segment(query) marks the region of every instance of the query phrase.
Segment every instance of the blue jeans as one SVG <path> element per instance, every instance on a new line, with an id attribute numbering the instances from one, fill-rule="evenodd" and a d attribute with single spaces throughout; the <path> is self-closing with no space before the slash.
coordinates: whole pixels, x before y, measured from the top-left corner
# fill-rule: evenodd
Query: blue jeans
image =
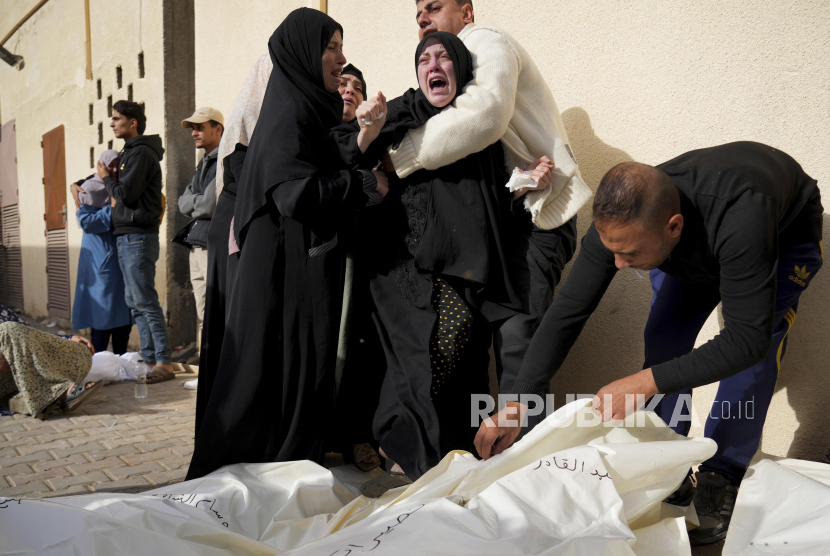
<path id="1" fill-rule="evenodd" d="M 700 472 L 713 471 L 725 476 L 735 485 L 739 485 L 751 460 L 758 450 L 768 409 L 774 392 L 782 359 L 786 351 L 788 335 L 795 321 L 800 297 L 822 265 L 822 252 L 818 242 L 780 249 L 777 271 L 777 286 L 771 348 L 763 361 L 720 382 L 716 398 L 706 418 L 704 436 L 717 442 L 717 454 L 700 465 Z M 720 301 L 717 283 L 690 284 L 681 281 L 655 268 L 650 275 L 653 292 L 651 308 L 645 330 L 645 368 L 685 355 L 693 349 L 697 336 L 708 317 Z M 680 395 L 692 395 L 691 389 L 665 396 L 654 410 L 665 422 L 670 423 Z M 687 435 L 692 424 L 688 419 L 680 419 L 673 428 L 678 434 Z M 686 406 L 677 415 L 686 418 L 690 415 Z M 795 268 L 809 271 L 807 276 L 799 275 Z"/>
<path id="2" fill-rule="evenodd" d="M 156 263 L 159 257 L 159 237 L 157 232 L 146 234 L 129 234 L 117 236 L 117 248 L 121 270 L 124 277 L 126 300 L 139 331 L 141 343 L 140 353 L 147 364 L 170 364 L 172 360 L 172 352 L 165 319 L 155 287 L 155 277 Z"/>

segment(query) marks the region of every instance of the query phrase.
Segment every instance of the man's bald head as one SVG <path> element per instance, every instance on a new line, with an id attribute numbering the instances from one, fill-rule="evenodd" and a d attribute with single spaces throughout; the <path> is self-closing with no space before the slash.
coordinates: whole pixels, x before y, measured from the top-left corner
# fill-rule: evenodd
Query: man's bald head
<path id="1" fill-rule="evenodd" d="M 593 219 L 597 228 L 620 227 L 636 222 L 640 223 L 645 230 L 661 230 L 673 215 L 680 213 L 680 199 L 678 191 L 666 173 L 652 166 L 635 162 L 626 162 L 617 165 L 607 172 L 601 181 L 594 198 L 593 207 Z"/>

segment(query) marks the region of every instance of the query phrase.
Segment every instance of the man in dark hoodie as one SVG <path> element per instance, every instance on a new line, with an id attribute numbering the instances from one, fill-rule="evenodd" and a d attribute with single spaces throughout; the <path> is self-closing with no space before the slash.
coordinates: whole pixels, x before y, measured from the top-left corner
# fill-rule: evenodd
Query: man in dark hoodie
<path id="1" fill-rule="evenodd" d="M 113 178 L 103 163 L 98 163 L 98 172 L 112 198 L 113 206 L 112 219 L 121 269 L 124 277 L 127 304 L 130 308 L 139 331 L 141 342 L 141 354 L 145 362 L 154 368 L 148 376 L 149 383 L 172 379 L 172 353 L 165 319 L 155 287 L 155 271 L 159 253 L 159 228 L 164 209 L 162 198 L 160 161 L 164 152 L 160 137 L 156 135 L 144 136 L 146 121 L 143 107 L 135 102 L 120 100 L 114 104 L 111 126 L 116 138 L 126 140 L 121 152 L 118 182 Z"/>

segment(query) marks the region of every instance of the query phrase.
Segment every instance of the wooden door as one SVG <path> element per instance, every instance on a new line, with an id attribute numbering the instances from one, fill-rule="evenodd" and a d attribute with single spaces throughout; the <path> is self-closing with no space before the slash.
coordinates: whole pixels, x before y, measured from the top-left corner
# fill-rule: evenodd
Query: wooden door
<path id="1" fill-rule="evenodd" d="M 44 172 L 43 182 L 45 189 L 46 211 L 44 216 L 47 231 L 66 228 L 66 174 L 64 140 L 64 127 L 61 125 L 43 136 L 42 146 L 43 150 Z"/>
<path id="2" fill-rule="evenodd" d="M 16 122 L 12 120 L 0 127 L 0 304 L 17 309 L 23 309 L 23 290 L 22 267 L 18 197 L 18 166 L 16 147 Z"/>
<path id="3" fill-rule="evenodd" d="M 69 267 L 66 227 L 67 215 L 66 173 L 64 139 L 64 127 L 61 125 L 44 135 L 42 143 L 44 164 L 45 214 L 47 244 L 48 310 L 50 315 L 67 319 L 71 319 Z"/>

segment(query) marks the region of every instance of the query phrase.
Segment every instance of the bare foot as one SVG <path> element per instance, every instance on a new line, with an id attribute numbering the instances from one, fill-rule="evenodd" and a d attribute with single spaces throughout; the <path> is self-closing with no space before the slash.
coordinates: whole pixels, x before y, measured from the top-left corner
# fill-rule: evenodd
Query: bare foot
<path id="1" fill-rule="evenodd" d="M 74 385 L 74 383 L 70 383 L 69 387 L 57 400 L 57 402 L 61 404 L 65 402 L 69 392 L 72 388 Z"/>
<path id="2" fill-rule="evenodd" d="M 405 474 L 403 470 L 399 464 L 393 462 L 393 465 L 390 471 L 391 473 L 398 474 Z M 381 456 L 385 459 L 390 459 L 385 454 L 382 448 L 379 448 L 379 452 Z"/>

